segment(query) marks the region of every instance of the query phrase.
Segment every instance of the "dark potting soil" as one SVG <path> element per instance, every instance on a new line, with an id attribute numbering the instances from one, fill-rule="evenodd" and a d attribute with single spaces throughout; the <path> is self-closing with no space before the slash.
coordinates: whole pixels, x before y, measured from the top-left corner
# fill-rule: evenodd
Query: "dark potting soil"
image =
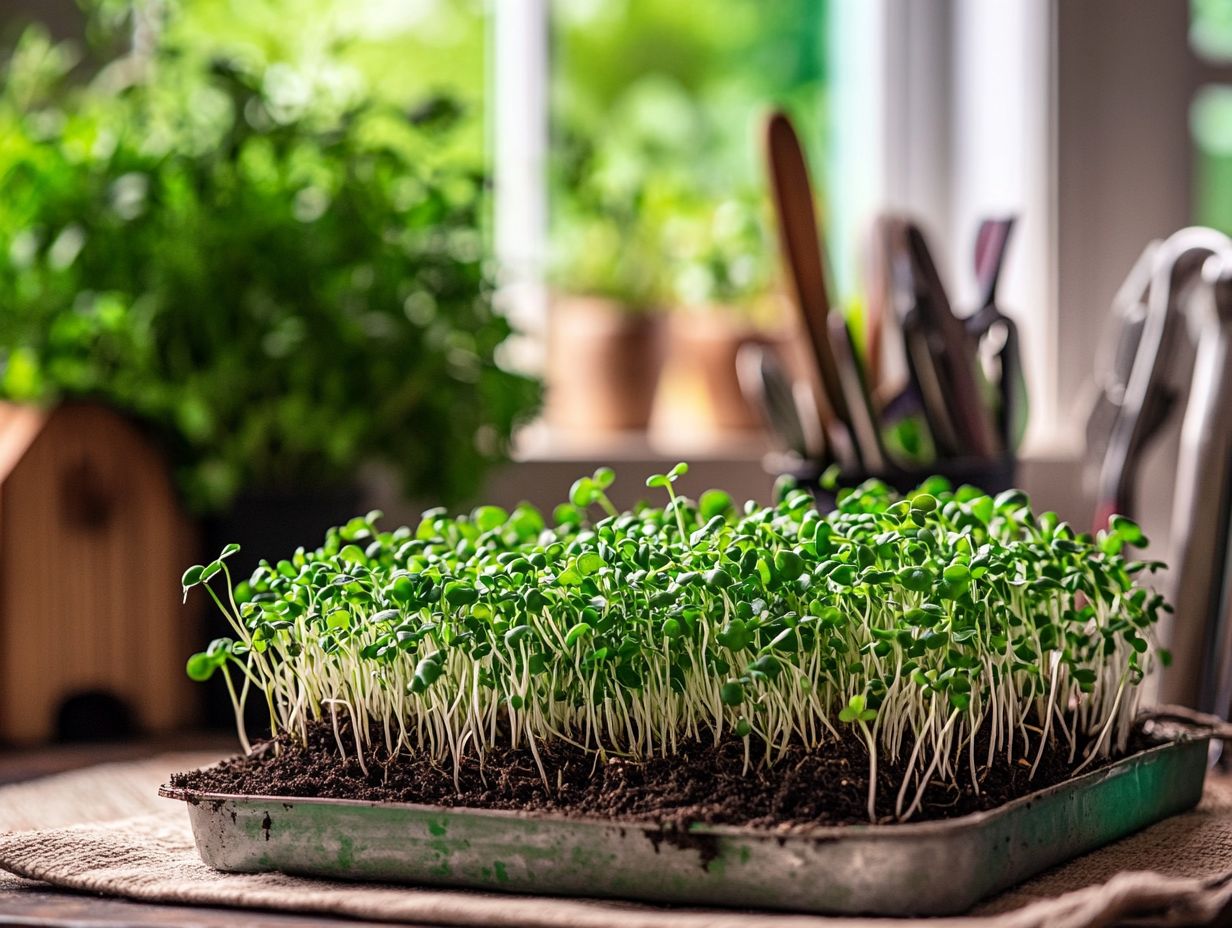
<path id="1" fill-rule="evenodd" d="M 683 743 L 673 756 L 637 761 L 609 756 L 606 760 L 562 742 L 537 747 L 551 786 L 546 786 L 528 748 L 488 750 L 482 766 L 473 754 L 462 761 L 455 786 L 453 766 L 406 754 L 391 759 L 382 746 L 366 759 L 366 774 L 352 753 L 340 757 L 332 727 L 322 723 L 311 729 L 306 747 L 283 737 L 278 744 L 206 769 L 173 775 L 172 786 L 204 792 L 420 803 L 440 806 L 516 810 L 656 823 L 676 830 L 698 822 L 782 828 L 867 823 L 868 753 L 858 737 L 832 738 L 811 749 L 795 744 L 770 765 L 764 764 L 764 745 L 751 745 L 752 764 L 745 773 L 744 744 L 735 738 L 717 744 Z M 991 767 L 977 767 L 981 790 L 975 794 L 964 758 L 959 790 L 938 781 L 931 784 L 913 821 L 947 818 L 990 808 L 1069 778 L 1068 751 L 1052 745 L 1045 752 L 1034 778 L 1029 777 L 1031 758 L 1007 761 L 1002 750 Z M 891 820 L 904 765 L 879 757 L 877 811 L 880 820 Z M 343 745 L 355 745 L 344 725 Z M 976 751 L 981 763 L 987 751 Z"/>

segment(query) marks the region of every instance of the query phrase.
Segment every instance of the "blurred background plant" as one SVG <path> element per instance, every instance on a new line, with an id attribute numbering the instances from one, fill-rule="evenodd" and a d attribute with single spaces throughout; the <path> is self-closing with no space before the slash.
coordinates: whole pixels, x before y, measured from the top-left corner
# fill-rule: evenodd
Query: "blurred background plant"
<path id="1" fill-rule="evenodd" d="M 770 5 L 742 0 L 706 0 L 685 4 L 668 0 L 553 0 L 550 282 L 556 294 L 552 323 L 557 350 L 549 351 L 550 419 L 568 433 L 660 429 L 676 444 L 708 446 L 729 431 L 748 431 L 758 425 L 735 383 L 734 358 L 739 342 L 776 333 L 783 323 L 778 296 L 777 256 L 769 231 L 758 122 L 773 103 L 789 108 L 810 136 L 824 121 L 824 2 L 785 0 Z"/>
<path id="2" fill-rule="evenodd" d="M 711 0 L 683 4 L 669 0 L 555 0 L 552 90 L 552 204 L 555 284 L 562 290 L 614 297 L 633 307 L 716 304 L 749 308 L 758 317 L 758 301 L 774 284 L 776 258 L 767 238 L 763 176 L 757 121 L 773 102 L 790 108 L 807 135 L 816 132 L 823 119 L 824 48 L 821 39 L 825 4 L 810 0 L 786 0 L 773 4 Z M 598 257 L 589 243 L 604 245 Z"/>
<path id="3" fill-rule="evenodd" d="M 385 462 L 413 497 L 456 501 L 475 491 L 488 466 L 504 458 L 515 425 L 538 408 L 539 384 L 496 363 L 511 326 L 493 310 L 483 220 L 487 202 L 479 113 L 483 68 L 451 68 L 440 73 L 469 76 L 476 86 L 431 87 L 432 60 L 416 61 L 423 77 L 400 85 L 395 63 L 411 61 L 404 43 L 390 46 L 330 32 L 329 23 L 362 23 L 362 17 L 312 16 L 300 8 L 294 29 L 285 29 L 285 4 L 244 3 L 251 30 L 232 4 L 203 0 L 180 6 L 105 2 L 94 8 L 89 32 L 95 67 L 36 28 L 23 33 L 5 68 L 0 120 L 0 395 L 35 404 L 76 397 L 98 399 L 147 423 L 168 451 L 187 502 L 199 513 L 219 509 L 242 491 L 346 485 L 363 462 Z M 355 61 L 363 59 L 389 82 L 369 86 Z M 127 34 L 136 37 L 131 55 L 114 56 Z M 128 15 L 151 18 L 133 30 Z"/>
<path id="4" fill-rule="evenodd" d="M 774 297 L 777 282 L 774 244 L 767 228 L 764 199 L 761 194 L 750 190 L 715 200 L 703 199 L 687 204 L 681 203 L 663 225 L 663 253 L 671 270 L 668 288 L 672 305 L 682 307 L 701 307 L 731 313 L 759 327 L 770 328 L 778 321 L 777 302 Z"/>

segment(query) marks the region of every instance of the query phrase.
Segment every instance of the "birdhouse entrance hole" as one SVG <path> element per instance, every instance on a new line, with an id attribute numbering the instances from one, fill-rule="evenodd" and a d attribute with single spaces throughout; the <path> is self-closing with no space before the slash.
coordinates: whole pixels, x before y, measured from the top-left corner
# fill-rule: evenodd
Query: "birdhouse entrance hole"
<path id="1" fill-rule="evenodd" d="M 119 741 L 132 737 L 135 733 L 134 714 L 130 704 L 112 693 L 100 689 L 74 694 L 64 699 L 57 710 L 55 729 L 57 742 L 94 742 Z"/>

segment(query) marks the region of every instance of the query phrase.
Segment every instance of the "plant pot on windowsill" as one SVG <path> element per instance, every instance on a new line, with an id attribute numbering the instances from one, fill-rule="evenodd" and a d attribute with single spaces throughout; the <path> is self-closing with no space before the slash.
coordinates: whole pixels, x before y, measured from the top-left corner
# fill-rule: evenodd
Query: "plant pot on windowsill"
<path id="1" fill-rule="evenodd" d="M 563 295 L 553 301 L 550 326 L 547 415 L 550 425 L 573 434 L 596 435 L 645 430 L 650 421 L 665 348 L 663 317 L 655 311 L 632 308 L 612 298 L 584 295 Z"/>
<path id="2" fill-rule="evenodd" d="M 750 343 L 782 345 L 786 340 L 782 333 L 768 331 L 748 321 L 735 309 L 722 306 L 685 307 L 670 317 L 670 339 L 666 352 L 663 380 L 655 416 L 655 426 L 678 432 L 683 429 L 715 436 L 755 432 L 762 427 L 757 411 L 750 406 L 740 388 L 736 372 L 736 356 L 741 346 Z"/>

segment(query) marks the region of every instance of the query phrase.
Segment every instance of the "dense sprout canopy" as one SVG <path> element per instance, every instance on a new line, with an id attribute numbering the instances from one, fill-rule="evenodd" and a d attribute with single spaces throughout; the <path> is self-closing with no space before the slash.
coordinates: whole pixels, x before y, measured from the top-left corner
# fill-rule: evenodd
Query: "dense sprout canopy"
<path id="1" fill-rule="evenodd" d="M 977 788 L 979 766 L 1021 758 L 1036 763 L 1045 741 L 1067 743 L 1074 762 L 1085 763 L 1125 748 L 1162 598 L 1134 581 L 1152 563 L 1126 561 L 1122 547 L 1146 543 L 1136 525 L 1120 518 L 1096 537 L 1075 532 L 1052 513 L 1035 514 L 1020 490 L 992 496 L 934 478 L 903 499 L 875 480 L 840 496 L 837 511 L 822 516 L 806 491 L 790 490 L 775 506 L 735 505 L 726 493 L 708 490 L 696 501 L 675 493 L 680 466 L 647 482 L 668 501 L 618 513 L 604 493 L 614 477 L 606 468 L 578 481 L 550 521 L 525 503 L 512 511 L 485 505 L 464 516 L 429 510 L 416 528 L 380 529 L 376 512 L 329 532 L 322 547 L 262 566 L 229 597 L 210 590 L 236 630 L 188 662 L 193 677 L 237 672 L 266 697 L 275 730 L 303 737 L 313 720 L 351 717 L 361 761 L 366 738 L 384 738 L 390 751 L 427 751 L 447 762 L 498 744 L 529 747 L 559 738 L 601 753 L 668 756 L 682 739 L 744 738 L 751 763 L 770 763 L 793 740 L 819 747 L 849 725 L 866 740 L 874 769 L 878 752 L 910 760 L 896 812 L 903 819 L 914 809 L 908 783 L 969 776 Z M 187 571 L 185 589 L 227 571 L 222 559 Z"/>

